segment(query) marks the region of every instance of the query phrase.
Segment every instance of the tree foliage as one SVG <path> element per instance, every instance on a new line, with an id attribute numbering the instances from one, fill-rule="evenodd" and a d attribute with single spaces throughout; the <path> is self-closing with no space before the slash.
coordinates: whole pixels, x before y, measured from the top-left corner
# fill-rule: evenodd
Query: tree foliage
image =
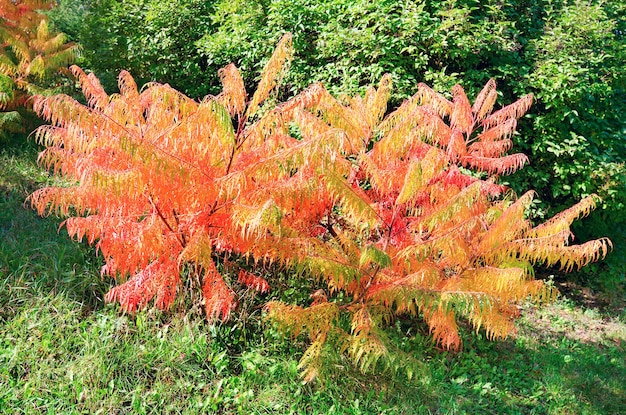
<path id="1" fill-rule="evenodd" d="M 384 331 L 385 326 L 400 316 L 423 317 L 437 345 L 456 351 L 461 345 L 457 321 L 462 318 L 494 340 L 513 333 L 518 302 L 550 300 L 557 292 L 532 276 L 533 264 L 557 265 L 567 271 L 603 257 L 611 245 L 607 238 L 570 246 L 570 224 L 596 206 L 591 196 L 536 227 L 524 215 L 534 196 L 531 191 L 516 199 L 496 178 L 521 168 L 529 160 L 522 154 L 508 154 L 518 119 L 529 109 L 533 96 L 526 96 L 494 112 L 497 95 L 495 81 L 489 80 L 472 104 L 461 86 L 452 87 L 450 100 L 421 83 L 416 94 L 386 116 L 392 84 L 389 74 L 362 95 L 334 97 L 319 82 L 277 106 L 272 102 L 292 55 L 292 36 L 284 36 L 267 63 L 255 92 L 249 97 L 238 69 L 231 64 L 219 71 L 223 92 L 197 102 L 166 85 L 151 83 L 140 92 L 128 71 L 119 75 L 119 94 L 107 95 L 95 76 L 73 66 L 87 100 L 86 106 L 65 95 L 36 99 L 36 110 L 53 125 L 39 128 L 37 138 L 47 148 L 40 156 L 41 162 L 76 185 L 41 189 L 29 198 L 40 214 L 56 212 L 70 217 L 64 223 L 71 236 L 96 244 L 105 261 L 102 272 L 123 282 L 106 294 L 107 301 L 118 301 L 128 313 L 150 304 L 168 309 L 182 285 L 181 269 L 190 263 L 201 280 L 206 317 L 227 319 L 238 302 L 233 291 L 236 276 L 218 272 L 217 258 L 233 255 L 246 258 L 255 264 L 275 264 L 299 275 L 313 276 L 320 284 L 308 306 L 272 302 L 267 305 L 268 318 L 291 335 L 307 334 L 311 342 L 300 363 L 307 382 L 323 372 L 326 355 L 337 347 L 365 371 L 380 362 L 392 368 L 398 365 L 398 355 Z M 238 270 L 237 282 L 262 293 L 273 284 L 247 270 Z"/>
<path id="2" fill-rule="evenodd" d="M 626 74 L 623 69 L 626 53 L 624 33 L 626 29 L 626 7 L 621 1 L 595 2 L 572 1 L 541 4 L 541 21 L 529 11 L 522 12 L 521 20 L 529 22 L 527 29 L 519 34 L 519 42 L 523 46 L 516 61 L 510 61 L 498 68 L 504 77 L 521 80 L 512 90 L 518 92 L 534 92 L 538 104 L 527 124 L 531 139 L 519 143 L 518 148 L 530 156 L 532 168 L 511 179 L 512 187 L 521 188 L 531 185 L 538 191 L 543 202 L 543 211 L 554 212 L 569 204 L 573 200 L 595 192 L 603 198 L 602 209 L 575 227 L 576 233 L 584 240 L 608 234 L 615 243 L 615 254 L 609 256 L 604 264 L 588 268 L 587 280 L 597 283 L 605 289 L 614 290 L 619 282 L 625 282 L 626 268 L 626 237 L 624 207 L 626 200 L 626 171 L 623 166 L 626 159 L 623 143 L 626 128 Z"/>
<path id="3" fill-rule="evenodd" d="M 122 69 L 131 71 L 140 87 L 147 82 L 156 81 L 166 83 L 194 98 L 205 96 L 219 83 L 216 74 L 219 67 L 207 68 L 194 44 L 212 27 L 211 18 L 212 2 L 201 0 L 179 0 L 175 1 L 143 0 L 120 1 L 116 0 L 66 0 L 48 14 L 57 26 L 84 47 L 81 64 L 98 74 L 105 91 L 112 92 L 116 88 L 117 76 Z"/>

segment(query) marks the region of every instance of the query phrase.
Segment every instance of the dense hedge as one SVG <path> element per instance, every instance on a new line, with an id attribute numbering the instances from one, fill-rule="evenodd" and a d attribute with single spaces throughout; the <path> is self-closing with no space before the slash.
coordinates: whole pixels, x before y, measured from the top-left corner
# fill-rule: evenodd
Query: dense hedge
<path id="1" fill-rule="evenodd" d="M 592 1 L 502 0 L 495 1 L 323 0 L 312 2 L 304 0 L 177 0 L 163 3 L 159 0 L 64 0 L 52 16 L 58 27 L 80 42 L 85 48 L 83 66 L 97 73 L 107 89 L 114 90 L 115 75 L 122 69 L 128 69 L 140 83 L 155 80 L 168 83 L 193 97 L 218 92 L 217 70 L 232 61 L 241 68 L 247 85 L 252 85 L 281 34 L 292 31 L 296 55 L 283 88 L 284 99 L 317 79 L 334 88 L 333 92 L 353 92 L 377 81 L 383 73 L 390 72 L 394 83 L 393 105 L 415 92 L 418 82 L 425 82 L 440 91 L 448 91 L 454 83 L 461 83 L 471 96 L 492 76 L 504 95 L 499 102 L 508 102 L 526 93 L 535 93 L 536 103 L 520 129 L 523 133 L 518 150 L 529 155 L 531 165 L 510 178 L 513 189 L 536 189 L 542 202 L 536 206 L 535 214 L 547 216 L 595 191 L 604 199 L 604 209 L 594 213 L 575 233 L 587 238 L 610 235 L 617 251 L 586 275 L 593 275 L 603 266 L 601 284 L 610 288 L 623 281 L 626 268 L 626 215 L 622 212 L 626 199 L 625 150 L 626 120 L 626 46 L 626 7 L 621 0 Z"/>

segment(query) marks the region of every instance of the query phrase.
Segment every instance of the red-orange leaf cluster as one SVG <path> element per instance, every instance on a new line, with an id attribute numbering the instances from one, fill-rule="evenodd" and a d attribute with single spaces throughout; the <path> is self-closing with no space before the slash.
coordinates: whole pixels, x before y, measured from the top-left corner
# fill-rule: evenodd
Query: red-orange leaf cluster
<path id="1" fill-rule="evenodd" d="M 270 289 L 269 283 L 263 277 L 257 276 L 243 269 L 239 271 L 238 278 L 238 282 L 244 286 L 254 290 L 260 293 L 267 293 Z"/>

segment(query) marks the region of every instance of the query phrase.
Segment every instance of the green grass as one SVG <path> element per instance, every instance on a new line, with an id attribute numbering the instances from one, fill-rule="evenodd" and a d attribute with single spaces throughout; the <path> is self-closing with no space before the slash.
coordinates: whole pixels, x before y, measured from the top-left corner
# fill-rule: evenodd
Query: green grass
<path id="1" fill-rule="evenodd" d="M 396 325 L 396 335 L 404 348 L 424 361 L 424 372 L 409 381 L 389 374 L 361 374 L 344 361 L 335 362 L 336 370 L 322 383 L 303 385 L 299 379 L 297 366 L 304 344 L 282 340 L 260 322 L 260 313 L 251 307 L 243 319 L 220 325 L 208 325 L 197 310 L 177 306 L 169 313 L 146 309 L 135 316 L 122 315 L 115 305 L 105 305 L 102 299 L 110 284 L 99 277 L 100 263 L 92 249 L 70 240 L 59 226 L 61 218 L 41 218 L 22 204 L 27 195 L 35 189 L 54 180 L 35 165 L 36 149 L 27 143 L 0 150 L 0 414 L 149 413 L 298 414 L 621 414 L 626 406 L 626 314 L 618 309 L 606 312 L 562 300 L 541 310 L 529 306 L 523 309 L 516 338 L 496 343 L 486 341 L 480 334 L 464 332 L 464 351 L 457 354 L 441 352 L 431 346 L 423 327 Z M 406 331 L 419 335 L 405 338 Z"/>

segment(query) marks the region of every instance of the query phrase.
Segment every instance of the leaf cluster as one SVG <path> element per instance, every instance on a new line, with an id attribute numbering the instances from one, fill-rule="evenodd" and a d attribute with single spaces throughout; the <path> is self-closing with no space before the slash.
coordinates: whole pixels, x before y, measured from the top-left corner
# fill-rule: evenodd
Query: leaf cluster
<path id="1" fill-rule="evenodd" d="M 52 6 L 53 2 L 28 0 L 22 1 L 1 0 L 0 5 L 0 134 L 21 131 L 23 120 L 19 110 L 30 105 L 28 100 L 33 94 L 46 94 L 51 79 L 77 58 L 80 49 L 76 44 L 68 43 L 64 34 L 51 31 L 46 17 L 41 11 Z"/>

